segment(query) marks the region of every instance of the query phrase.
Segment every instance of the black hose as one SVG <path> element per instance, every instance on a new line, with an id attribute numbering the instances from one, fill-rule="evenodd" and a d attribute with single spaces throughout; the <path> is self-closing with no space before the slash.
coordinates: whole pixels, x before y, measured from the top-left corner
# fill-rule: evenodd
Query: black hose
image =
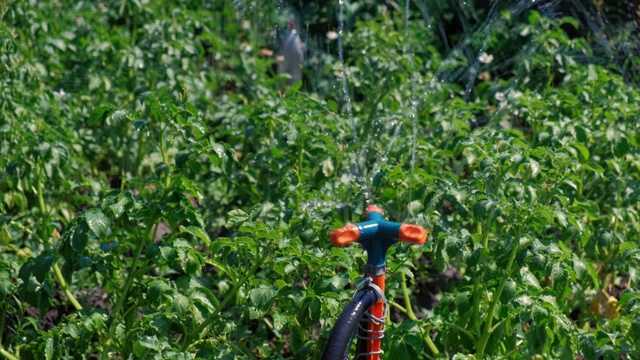
<path id="1" fill-rule="evenodd" d="M 347 348 L 351 343 L 354 334 L 360 321 L 368 309 L 376 303 L 378 299 L 376 293 L 372 290 L 368 288 L 362 288 L 346 306 L 337 320 L 333 328 L 325 345 L 323 353 L 322 360 L 339 360 L 346 359 L 345 355 Z"/>

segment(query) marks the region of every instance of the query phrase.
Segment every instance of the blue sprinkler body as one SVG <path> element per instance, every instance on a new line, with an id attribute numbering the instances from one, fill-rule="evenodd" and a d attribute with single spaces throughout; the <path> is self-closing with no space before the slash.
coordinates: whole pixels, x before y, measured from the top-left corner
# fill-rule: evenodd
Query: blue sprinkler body
<path id="1" fill-rule="evenodd" d="M 378 207 L 374 205 L 369 205 L 366 210 L 365 217 L 365 221 L 343 227 L 334 231 L 330 235 L 333 246 L 344 246 L 354 242 L 359 242 L 368 253 L 367 267 L 371 269 L 378 269 L 383 267 L 386 263 L 386 253 L 390 246 L 399 241 L 407 242 L 419 245 L 423 245 L 427 238 L 427 233 L 425 229 L 420 226 L 389 221 L 384 218 L 383 211 Z"/>

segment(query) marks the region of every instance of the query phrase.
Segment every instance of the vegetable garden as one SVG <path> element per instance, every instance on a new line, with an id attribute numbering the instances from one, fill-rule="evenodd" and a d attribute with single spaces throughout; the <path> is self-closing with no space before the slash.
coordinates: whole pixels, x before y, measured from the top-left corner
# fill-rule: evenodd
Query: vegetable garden
<path id="1" fill-rule="evenodd" d="M 639 231 L 640 188 L 638 40 L 634 1 L 386 1 L 362 0 L 326 2 L 107 0 L 100 2 L 0 0 L 0 356 L 9 359 L 264 359 L 319 359 L 334 322 L 361 282 L 367 254 L 357 245 L 340 248 L 330 245 L 329 231 L 360 221 L 367 205 L 378 204 L 389 220 L 422 225 L 430 234 L 424 246 L 392 246 L 387 257 L 385 359 L 640 359 Z M 306 48 L 302 80 L 287 87 L 287 75 L 278 74 L 278 46 L 291 18 L 296 18 Z"/>

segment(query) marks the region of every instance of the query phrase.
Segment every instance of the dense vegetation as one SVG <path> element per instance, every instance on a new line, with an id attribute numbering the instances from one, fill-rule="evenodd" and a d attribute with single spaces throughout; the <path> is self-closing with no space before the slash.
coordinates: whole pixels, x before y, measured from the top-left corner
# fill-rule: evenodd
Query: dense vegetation
<path id="1" fill-rule="evenodd" d="M 610 21 L 578 1 L 521 1 L 494 6 L 485 2 L 415 1 L 407 19 L 403 2 L 348 1 L 341 10 L 336 3 L 311 2 L 306 9 L 295 8 L 302 2 L 192 1 L 107 1 L 100 2 L 0 0 L 0 355 L 8 359 L 105 358 L 209 359 L 317 358 L 334 321 L 361 278 L 366 256 L 358 247 L 330 248 L 328 231 L 358 219 L 368 201 L 381 205 L 391 219 L 424 225 L 431 234 L 425 247 L 395 246 L 389 254 L 388 295 L 391 306 L 383 348 L 388 359 L 640 359 L 639 231 L 640 167 L 638 124 L 640 109 L 633 24 L 611 14 Z M 285 89 L 282 75 L 275 74 L 277 46 L 290 16 L 299 19 L 308 50 L 304 81 Z M 345 19 L 343 66 L 338 59 L 338 40 L 324 34 L 339 30 L 340 13 Z"/>

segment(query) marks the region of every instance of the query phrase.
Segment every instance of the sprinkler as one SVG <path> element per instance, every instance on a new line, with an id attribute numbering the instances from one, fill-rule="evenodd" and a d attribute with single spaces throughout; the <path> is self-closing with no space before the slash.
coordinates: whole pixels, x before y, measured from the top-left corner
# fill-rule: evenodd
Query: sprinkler
<path id="1" fill-rule="evenodd" d="M 399 241 L 422 245 L 426 242 L 427 232 L 422 226 L 393 222 L 385 220 L 383 210 L 374 205 L 369 205 L 365 212 L 365 221 L 345 226 L 330 233 L 331 243 L 335 246 L 342 247 L 358 241 L 367 252 L 368 257 L 365 271 L 367 279 L 366 283 L 378 293 L 378 300 L 369 310 L 365 317 L 367 321 L 366 327 L 360 327 L 358 334 L 358 356 L 364 356 L 371 360 L 379 359 L 381 340 L 385 332 L 384 324 L 386 313 L 386 303 L 384 295 L 385 287 L 386 253 L 389 247 Z"/>

